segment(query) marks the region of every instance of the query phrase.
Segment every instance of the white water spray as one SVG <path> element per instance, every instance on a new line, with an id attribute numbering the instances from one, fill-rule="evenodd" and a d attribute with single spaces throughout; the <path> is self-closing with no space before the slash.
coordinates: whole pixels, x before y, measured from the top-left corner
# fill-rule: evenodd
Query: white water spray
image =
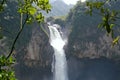
<path id="1" fill-rule="evenodd" d="M 54 57 L 52 65 L 53 63 L 52 67 L 53 75 L 53 80 L 68 80 L 67 69 L 67 65 L 66 58 L 63 47 L 64 47 L 65 43 L 66 42 L 62 39 L 60 34 L 56 27 L 50 26 L 48 26 L 50 31 L 50 43 L 51 45 L 54 49 Z"/>

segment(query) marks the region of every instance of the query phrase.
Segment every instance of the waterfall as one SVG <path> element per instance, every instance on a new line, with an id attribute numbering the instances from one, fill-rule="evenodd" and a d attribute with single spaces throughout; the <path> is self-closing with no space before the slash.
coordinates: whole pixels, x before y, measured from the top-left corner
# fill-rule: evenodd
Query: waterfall
<path id="1" fill-rule="evenodd" d="M 54 50 L 54 53 L 52 65 L 53 76 L 53 80 L 68 80 L 67 71 L 67 65 L 66 58 L 63 47 L 64 47 L 65 43 L 66 42 L 62 39 L 60 34 L 56 27 L 52 26 L 48 26 L 50 31 L 50 43 Z"/>

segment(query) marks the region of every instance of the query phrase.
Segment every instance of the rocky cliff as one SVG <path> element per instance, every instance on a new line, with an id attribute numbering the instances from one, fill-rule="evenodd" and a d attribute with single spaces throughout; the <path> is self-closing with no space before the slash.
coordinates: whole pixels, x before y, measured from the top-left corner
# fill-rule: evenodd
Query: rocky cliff
<path id="1" fill-rule="evenodd" d="M 38 25 L 36 26 L 35 27 L 32 32 L 32 36 L 30 42 L 28 44 L 26 49 L 27 51 L 26 55 L 25 56 L 24 55 L 26 64 L 33 66 L 32 65 L 32 63 L 35 67 L 35 65 L 40 66 L 50 66 L 51 64 L 52 59 L 53 49 L 50 45 L 49 42 L 49 36 L 47 36 L 43 30 L 41 30 L 43 29 L 39 27 L 42 27 Z M 46 27 L 48 26 L 43 26 Z M 33 64 L 32 62 L 33 60 Z M 29 63 L 30 61 L 30 65 Z"/>
<path id="2" fill-rule="evenodd" d="M 112 40 L 110 36 L 107 36 L 106 32 L 105 31 L 100 29 L 101 28 L 97 28 L 98 24 L 101 22 L 101 18 L 100 15 L 99 15 L 95 13 L 94 12 L 92 16 L 91 16 L 87 14 L 86 13 L 87 10 L 86 5 L 85 3 L 78 2 L 74 7 L 69 13 L 68 17 L 66 19 L 66 24 L 69 24 L 73 27 L 69 30 L 71 31 L 69 36 L 68 39 L 68 44 L 67 48 L 69 49 L 66 49 L 66 53 L 69 55 L 67 56 L 71 55 L 71 54 L 76 56 L 80 58 L 86 57 L 93 58 L 98 58 L 102 56 L 109 58 L 113 58 L 115 59 L 116 57 L 120 57 L 119 47 L 120 47 L 119 45 L 117 45 L 113 47 L 111 47 L 112 43 Z M 118 8 L 114 5 L 119 3 L 120 2 L 112 4 L 110 5 L 113 7 L 110 7 L 116 9 Z M 118 28 L 115 29 L 118 30 L 119 30 L 120 29 Z M 68 28 L 70 27 L 68 26 L 67 26 Z M 118 31 L 118 35 L 119 33 L 119 31 Z"/>

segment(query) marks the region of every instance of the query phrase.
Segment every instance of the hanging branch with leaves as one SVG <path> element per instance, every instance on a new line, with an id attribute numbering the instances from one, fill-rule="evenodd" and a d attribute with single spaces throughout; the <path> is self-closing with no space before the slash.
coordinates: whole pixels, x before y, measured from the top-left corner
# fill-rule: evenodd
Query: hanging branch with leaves
<path id="1" fill-rule="evenodd" d="M 44 21 L 44 16 L 43 16 L 41 11 L 44 11 L 48 13 L 51 9 L 51 5 L 49 4 L 49 0 L 17 0 L 16 2 L 18 3 L 17 8 L 18 6 L 18 11 L 15 11 L 19 13 L 17 14 L 20 14 L 20 24 L 19 28 L 20 27 L 18 32 L 13 41 L 13 42 L 10 52 L 9 51 L 8 56 L 2 55 L 0 55 L 0 80 L 16 80 L 15 75 L 13 68 L 13 64 L 15 63 L 15 60 L 12 55 L 15 48 L 15 45 L 18 39 L 23 31 L 26 24 L 26 23 L 29 24 L 34 23 L 36 20 L 39 24 L 40 23 Z M 0 2 L 0 12 L 4 11 L 4 4 L 7 5 L 7 0 L 3 0 L 1 1 Z"/>
<path id="2" fill-rule="evenodd" d="M 113 40 L 112 44 L 113 46 L 119 42 L 119 36 L 115 36 L 114 32 L 115 34 L 115 30 L 114 29 L 116 28 L 113 28 L 119 25 L 115 24 L 115 22 L 119 20 L 120 16 L 119 17 L 120 11 L 116 10 L 112 9 L 114 10 L 110 9 L 109 5 L 111 4 L 109 3 L 116 2 L 118 1 L 116 0 L 106 0 L 104 1 L 100 1 L 86 2 L 86 4 L 88 8 L 87 14 L 88 12 L 91 16 L 93 14 L 94 10 L 98 10 L 99 11 L 99 15 L 102 16 L 102 22 L 97 26 L 100 28 L 102 28 L 106 30 L 107 34 L 111 36 Z"/>

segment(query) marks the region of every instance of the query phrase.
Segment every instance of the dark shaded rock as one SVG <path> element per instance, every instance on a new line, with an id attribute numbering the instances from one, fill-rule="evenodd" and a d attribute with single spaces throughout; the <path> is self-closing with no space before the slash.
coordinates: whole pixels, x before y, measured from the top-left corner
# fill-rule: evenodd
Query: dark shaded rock
<path id="1" fill-rule="evenodd" d="M 48 79 L 48 77 L 50 78 L 52 77 L 51 66 L 52 60 L 52 56 L 54 52 L 52 47 L 50 46 L 49 41 L 49 36 L 46 35 L 46 34 L 40 26 L 36 24 L 34 24 L 34 27 L 32 31 L 32 35 L 30 40 L 27 46 L 28 47 L 23 48 L 18 54 L 17 52 L 17 61 L 18 63 L 15 68 L 16 68 L 16 74 L 18 78 L 18 79 L 23 80 L 34 80 L 32 79 L 39 80 L 46 80 L 46 76 L 45 78 L 46 75 Z M 48 34 L 49 32 L 47 26 L 47 24 L 44 29 L 47 30 Z"/>
<path id="2" fill-rule="evenodd" d="M 73 57 L 70 57 L 68 60 L 68 66 L 69 80 L 119 80 L 120 78 L 120 70 L 118 64 L 115 63 L 115 61 L 105 58 L 89 59 L 91 58 L 81 58 L 81 59 Z"/>
<path id="3" fill-rule="evenodd" d="M 22 50 L 24 54 L 19 56 L 23 56 L 23 58 L 19 58 L 18 61 L 19 62 L 26 65 L 27 66 L 32 67 L 34 66 L 39 67 L 37 66 L 41 67 L 41 66 L 43 67 L 51 65 L 53 52 L 54 52 L 52 47 L 50 45 L 49 40 L 49 36 L 47 35 L 46 34 L 43 30 L 44 28 L 42 29 L 39 25 L 35 24 L 34 23 L 34 27 L 32 31 L 32 35 L 30 41 L 25 49 Z M 20 54 L 22 53 L 17 53 Z M 20 61 L 22 60 L 23 62 Z M 45 27 L 47 27 L 46 25 Z"/>

